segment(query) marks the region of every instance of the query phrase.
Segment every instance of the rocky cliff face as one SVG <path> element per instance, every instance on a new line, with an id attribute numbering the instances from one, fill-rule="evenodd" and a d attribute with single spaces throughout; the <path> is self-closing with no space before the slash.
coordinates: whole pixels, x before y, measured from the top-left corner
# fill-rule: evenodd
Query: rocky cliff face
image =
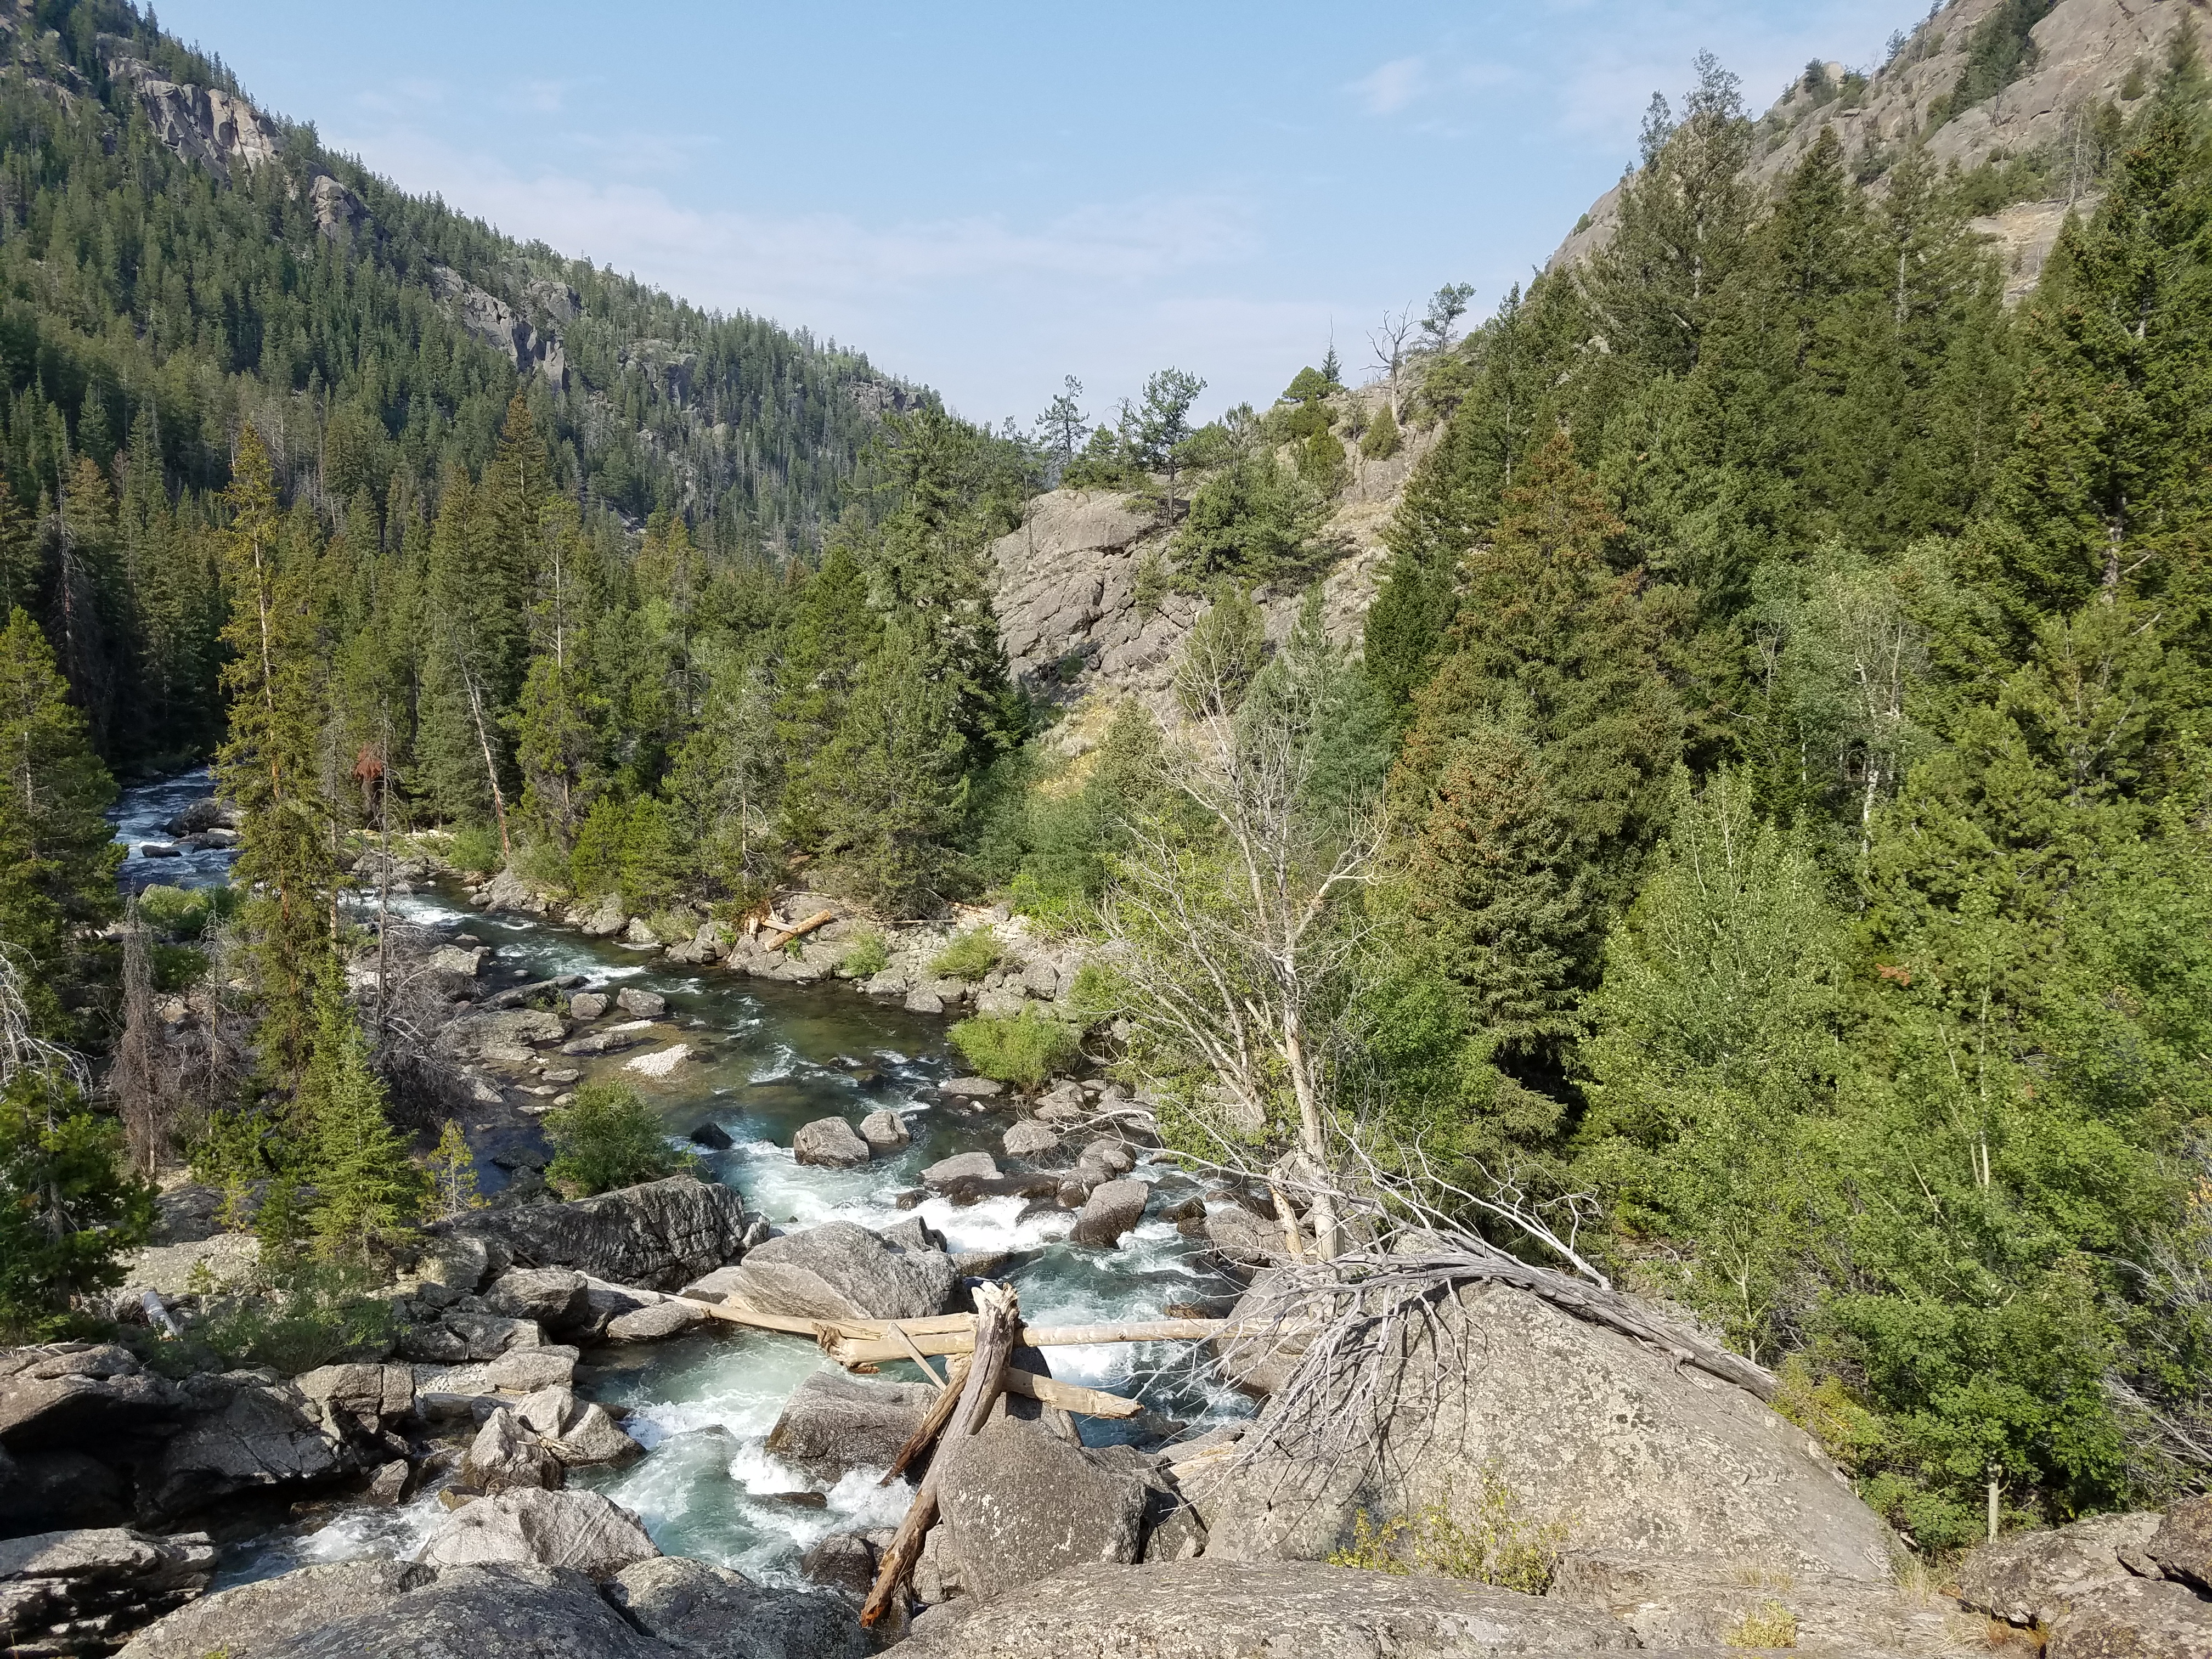
<path id="1" fill-rule="evenodd" d="M 2068 162 L 2087 111 L 2108 100 L 2128 113 L 2154 85 L 2174 35 L 2194 18 L 2201 27 L 2207 17 L 2206 0 L 2059 0 L 2028 33 L 2033 49 L 2017 78 L 1965 108 L 1947 107 L 1965 71 L 1975 33 L 2008 0 L 1952 0 L 1916 29 L 1893 57 L 1856 88 L 1842 64 L 1823 65 L 1827 84 L 1816 88 L 1802 78 L 1762 118 L 1749 178 L 1762 188 L 1774 188 L 1826 128 L 1833 127 L 1847 156 L 1873 161 L 1876 189 L 1889 166 L 1917 140 L 1938 167 L 1972 168 L 2039 153 L 2050 156 L 2056 195 L 2008 206 L 1974 223 L 1997 241 L 2008 271 L 2007 300 L 2015 301 L 2031 289 L 2069 210 L 2093 207 L 2094 191 Z M 1577 263 L 1607 244 L 1618 225 L 1619 185 L 1601 197 L 1552 259 L 1553 265 Z"/>
<path id="2" fill-rule="evenodd" d="M 1102 711 L 1124 696 L 1137 696 L 1165 726 L 1179 723 L 1171 684 L 1182 645 L 1206 602 L 1182 592 L 1139 594 L 1139 565 L 1170 553 L 1172 538 L 1154 511 L 1119 494 L 1058 489 L 1030 502 L 1022 526 L 994 544 L 995 602 L 1001 641 L 1018 679 L 1038 699 L 1079 712 L 1064 727 L 1060 744 L 1067 753 L 1082 753 L 1101 727 L 1079 705 Z M 1334 556 L 1320 577 L 1329 636 L 1340 644 L 1356 644 L 1387 556 L 1381 538 L 1413 466 L 1441 428 L 1408 431 L 1399 453 L 1379 462 L 1351 454 L 1352 477 L 1320 534 Z M 1288 586 L 1257 595 L 1272 639 L 1285 636 L 1302 603 L 1303 586 Z"/>
<path id="3" fill-rule="evenodd" d="M 108 57 L 108 75 L 133 87 L 156 134 L 166 146 L 185 159 L 200 164 L 226 181 L 276 159 L 282 137 L 276 127 L 248 102 L 221 89 L 170 82 L 137 58 L 118 54 Z"/>

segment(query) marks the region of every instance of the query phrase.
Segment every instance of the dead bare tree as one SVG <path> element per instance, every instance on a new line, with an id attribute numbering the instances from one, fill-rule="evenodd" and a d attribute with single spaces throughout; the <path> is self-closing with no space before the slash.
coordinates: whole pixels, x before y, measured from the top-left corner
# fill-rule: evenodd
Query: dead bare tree
<path id="1" fill-rule="evenodd" d="M 135 893 L 127 901 L 123 938 L 123 1024 L 109 1078 L 109 1089 L 116 1099 L 133 1166 L 140 1175 L 150 1177 L 158 1171 L 169 1144 L 175 1105 L 169 1077 L 161 1058 L 160 1018 L 155 1007 L 151 954 L 147 928 Z"/>
<path id="2" fill-rule="evenodd" d="M 1162 781 L 1179 800 L 1174 810 L 1134 821 L 1100 914 L 1107 959 L 1120 967 L 1135 1051 L 1185 1080 L 1196 1113 L 1224 1151 L 1265 1144 L 1270 1126 L 1287 1117 L 1293 1155 L 1271 1175 L 1279 1182 L 1293 1165 L 1310 1170 L 1317 1252 L 1326 1259 L 1341 1248 L 1331 1161 L 1335 1024 L 1363 935 L 1344 902 L 1373 877 L 1386 830 L 1379 803 L 1364 803 L 1339 815 L 1313 804 L 1317 728 L 1326 716 L 1327 675 L 1340 669 L 1314 617 L 1302 624 L 1261 683 L 1249 680 L 1248 659 L 1201 625 L 1186 654 L 1178 689 L 1192 720 L 1189 741 L 1163 754 Z"/>
<path id="3" fill-rule="evenodd" d="M 34 1030 L 26 992 L 22 969 L 10 946 L 0 941 L 0 1088 L 26 1075 L 44 1079 L 82 1091 L 90 1080 L 82 1057 L 70 1048 L 39 1036 Z"/>
<path id="4" fill-rule="evenodd" d="M 1410 353 L 1409 344 L 1421 326 L 1410 305 L 1396 313 L 1386 312 L 1377 327 L 1366 334 L 1373 356 L 1373 367 L 1385 374 L 1392 420 L 1402 421 L 1404 412 L 1401 395 L 1401 377 Z"/>

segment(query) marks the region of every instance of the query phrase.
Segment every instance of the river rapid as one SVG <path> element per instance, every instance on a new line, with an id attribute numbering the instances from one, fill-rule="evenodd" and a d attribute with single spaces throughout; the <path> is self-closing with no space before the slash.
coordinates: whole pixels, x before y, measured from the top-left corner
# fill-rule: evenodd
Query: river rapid
<path id="1" fill-rule="evenodd" d="M 665 1079 L 629 1079 L 659 1109 L 672 1141 L 711 1121 L 731 1138 L 727 1152 L 700 1152 L 699 1174 L 733 1187 L 780 1231 L 840 1218 L 880 1229 L 919 1213 L 957 1251 L 1004 1251 L 1027 1321 L 1054 1324 L 1162 1318 L 1170 1305 L 1216 1301 L 1236 1292 L 1172 1224 L 1147 1218 L 1114 1250 L 1080 1249 L 1065 1242 L 1073 1214 L 1009 1197 L 961 1206 L 933 1196 L 908 1209 L 921 1168 L 960 1151 L 998 1151 L 1011 1113 L 969 1111 L 936 1091 L 958 1069 L 942 1020 L 873 1001 L 840 980 L 799 988 L 668 963 L 659 956 L 512 913 L 483 914 L 444 889 L 425 889 L 393 901 L 406 920 L 496 945 L 500 982 L 582 974 L 593 989 L 631 986 L 661 993 L 692 1055 Z M 763 1442 L 793 1389 L 827 1362 L 806 1340 L 715 1326 L 660 1343 L 585 1351 L 577 1391 L 607 1404 L 647 1453 L 627 1468 L 577 1470 L 574 1479 L 638 1512 L 662 1550 L 734 1568 L 763 1582 L 796 1583 L 799 1553 L 829 1532 L 896 1523 L 912 1492 L 904 1482 L 881 1488 L 875 1471 L 856 1471 L 825 1492 L 766 1454 Z M 1209 1376 L 1190 1343 L 1047 1350 L 1055 1376 L 1138 1396 L 1157 1416 L 1192 1425 L 1249 1414 L 1249 1403 Z M 434 1491 L 397 1510 L 339 1505 L 233 1549 L 225 1578 L 233 1583 L 314 1562 L 412 1552 L 445 1516 Z M 162 824 L 211 786 L 204 770 L 131 788 L 112 816 L 131 853 L 121 871 L 126 886 L 226 880 L 232 854 L 215 848 L 149 860 L 139 848 L 171 841 Z M 813 1118 L 860 1115 L 886 1107 L 899 1111 L 914 1139 L 903 1152 L 851 1171 L 798 1165 L 788 1151 L 793 1131 Z M 1134 1175 L 1160 1188 L 1152 1211 L 1200 1189 L 1185 1175 L 1140 1160 Z M 1129 1435 L 1126 1425 L 1082 1418 L 1082 1433 L 1095 1444 Z M 908 1381 L 918 1374 L 905 1364 L 884 1366 L 884 1376 Z M 504 1178 L 486 1166 L 488 1190 Z"/>

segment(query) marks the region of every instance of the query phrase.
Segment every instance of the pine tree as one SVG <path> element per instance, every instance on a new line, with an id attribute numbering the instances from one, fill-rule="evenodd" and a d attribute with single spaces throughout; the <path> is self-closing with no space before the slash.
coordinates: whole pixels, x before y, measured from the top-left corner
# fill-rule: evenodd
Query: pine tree
<path id="1" fill-rule="evenodd" d="M 2204 320 L 2204 299 L 2212 288 L 2197 246 L 2212 207 L 2190 170 L 2197 142 L 2177 85 L 2169 83 L 2142 112 L 2106 198 L 2088 223 L 2069 221 L 2021 323 L 2025 358 L 2017 445 L 1996 491 L 1996 516 L 1982 538 L 2017 641 L 2039 614 L 2070 610 L 2093 593 L 2195 592 L 2208 504 L 2201 463 L 2202 410 L 2212 380 L 2212 326 Z"/>
<path id="2" fill-rule="evenodd" d="M 313 1041 L 313 970 L 330 948 L 335 871 L 331 856 L 331 807 L 321 789 L 319 738 L 323 704 L 321 665 L 307 589 L 314 550 L 287 538 L 268 454 L 253 427 L 242 432 L 221 553 L 232 612 L 221 636 L 233 654 L 222 676 L 229 700 L 229 736 L 217 756 L 218 784 L 242 813 L 236 877 L 254 892 L 245 915 L 261 1002 L 259 1032 L 262 1066 L 270 1078 L 290 1083 L 306 1068 Z"/>
<path id="3" fill-rule="evenodd" d="M 877 907 L 893 915 L 906 914 L 945 893 L 956 872 L 950 841 L 962 822 L 968 791 L 963 768 L 964 745 L 952 716 L 953 694 L 928 678 L 928 653 L 905 626 L 889 626 L 853 690 L 833 740 L 823 753 L 815 784 L 827 806 L 824 851 L 838 855 L 855 888 Z"/>
<path id="4" fill-rule="evenodd" d="M 56 1037 L 70 1034 L 64 1012 L 85 970 L 83 931 L 105 922 L 119 910 L 114 872 L 125 853 L 102 815 L 116 797 L 112 779 L 94 752 L 83 718 L 68 700 L 67 690 L 46 639 L 25 611 L 16 609 L 0 634 L 0 940 L 24 979 L 36 1026 Z"/>
<path id="5" fill-rule="evenodd" d="M 341 975 L 334 958 L 319 963 L 314 1003 L 313 1053 L 293 1105 L 293 1121 L 304 1174 L 316 1189 L 311 1222 L 317 1255 L 327 1260 L 359 1261 L 398 1238 L 418 1215 L 424 1195 L 425 1178 L 408 1158 L 406 1142 L 389 1121 L 385 1086 L 371 1066 L 367 1043 L 345 1000 Z"/>

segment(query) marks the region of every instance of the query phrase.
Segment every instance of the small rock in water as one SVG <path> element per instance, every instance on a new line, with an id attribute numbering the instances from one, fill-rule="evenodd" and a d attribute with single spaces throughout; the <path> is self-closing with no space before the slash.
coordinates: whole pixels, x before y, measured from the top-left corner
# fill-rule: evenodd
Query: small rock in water
<path id="1" fill-rule="evenodd" d="M 945 1008 L 944 1000 L 933 991 L 926 988 L 914 990 L 906 994 L 903 1006 L 908 1012 L 926 1014 L 942 1014 Z"/>
<path id="2" fill-rule="evenodd" d="M 927 1186 L 941 1188 L 965 1180 L 987 1180 L 997 1177 L 999 1171 L 995 1161 L 988 1152 L 971 1152 L 953 1156 L 939 1161 L 922 1171 L 921 1178 Z"/>
<path id="3" fill-rule="evenodd" d="M 582 992 L 570 997 L 569 1010 L 573 1018 L 587 1020 L 599 1018 L 606 1012 L 610 1000 L 603 994 Z"/>
<path id="4" fill-rule="evenodd" d="M 544 1082 L 556 1085 L 566 1085 L 580 1081 L 582 1073 L 574 1067 L 553 1067 L 544 1070 L 540 1075 Z"/>
<path id="5" fill-rule="evenodd" d="M 875 1553 L 861 1535 L 853 1533 L 834 1533 L 816 1542 L 802 1557 L 799 1571 L 811 1582 L 864 1599 L 872 1587 L 878 1571 Z"/>
<path id="6" fill-rule="evenodd" d="M 939 1093 L 956 1098 L 984 1099 L 995 1098 L 1005 1091 L 1006 1085 L 980 1077 L 969 1076 L 951 1079 L 939 1085 Z"/>
<path id="7" fill-rule="evenodd" d="M 623 988 L 617 994 L 616 1003 L 625 1012 L 646 1018 L 657 1018 L 665 1014 L 668 1006 L 665 998 L 659 994 L 634 988 Z"/>
<path id="8" fill-rule="evenodd" d="M 465 932 L 454 934 L 449 942 L 455 945 L 465 947 L 477 947 L 483 945 L 483 942 L 480 937 Z"/>
<path id="9" fill-rule="evenodd" d="M 140 843 L 138 850 L 142 859 L 167 859 L 178 858 L 182 855 L 181 849 L 173 844 L 156 842 Z"/>
<path id="10" fill-rule="evenodd" d="M 688 1139 L 692 1144 L 714 1151 L 730 1150 L 733 1146 L 732 1138 L 718 1124 L 709 1121 L 697 1125 L 690 1133 Z"/>
<path id="11" fill-rule="evenodd" d="M 614 1342 L 657 1340 L 678 1334 L 701 1322 L 704 1316 L 699 1310 L 678 1302 L 655 1303 L 616 1317 L 605 1327 L 605 1340 Z"/>
<path id="12" fill-rule="evenodd" d="M 825 1509 L 827 1505 L 827 1494 L 809 1491 L 793 1491 L 763 1495 L 770 1501 L 786 1504 L 796 1507 L 812 1509 Z"/>
<path id="13" fill-rule="evenodd" d="M 836 1168 L 848 1168 L 867 1164 L 871 1156 L 869 1146 L 843 1118 L 825 1118 L 804 1125 L 795 1134 L 793 1146 L 796 1163 Z"/>
<path id="14" fill-rule="evenodd" d="M 395 1459 L 379 1468 L 360 1500 L 371 1506 L 389 1507 L 402 1502 L 410 1472 L 410 1466 L 404 1459 Z"/>
<path id="15" fill-rule="evenodd" d="M 625 1063 L 624 1070 L 654 1078 L 666 1078 L 692 1053 L 689 1044 L 678 1043 L 669 1048 L 633 1058 Z"/>

